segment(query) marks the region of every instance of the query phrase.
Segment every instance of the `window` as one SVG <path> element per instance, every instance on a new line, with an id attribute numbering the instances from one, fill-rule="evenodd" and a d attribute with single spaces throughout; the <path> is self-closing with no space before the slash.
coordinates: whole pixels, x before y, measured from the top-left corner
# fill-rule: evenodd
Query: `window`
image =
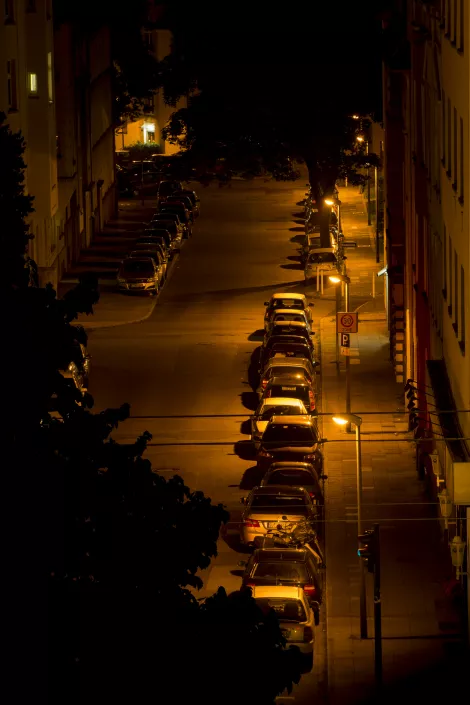
<path id="1" fill-rule="evenodd" d="M 454 190 L 457 190 L 457 184 L 458 164 L 457 160 L 458 150 L 457 136 L 458 132 L 458 119 L 457 110 L 454 106 L 453 113 L 453 184 Z"/>
<path id="2" fill-rule="evenodd" d="M 8 108 L 9 112 L 17 110 L 18 106 L 17 101 L 17 93 L 16 70 L 16 60 L 12 59 L 13 60 L 7 61 L 7 90 Z"/>
<path id="3" fill-rule="evenodd" d="M 459 37 L 458 50 L 463 53 L 464 50 L 464 45 L 465 23 L 465 0 L 460 0 L 460 6 L 459 29 Z"/>
<path id="4" fill-rule="evenodd" d="M 447 153 L 447 173 L 450 177 L 452 173 L 452 110 L 450 98 L 447 98 Z"/>
<path id="5" fill-rule="evenodd" d="M 442 140 L 442 162 L 445 167 L 446 163 L 446 98 L 444 90 L 442 90 L 441 103 L 441 128 L 442 134 L 441 136 Z"/>
<path id="6" fill-rule="evenodd" d="M 38 87 L 37 74 L 35 73 L 28 73 L 28 90 L 31 96 L 32 95 L 37 95 L 38 91 Z"/>
<path id="7" fill-rule="evenodd" d="M 452 298 L 453 292 L 452 271 L 452 256 L 453 252 L 452 245 L 452 240 L 449 235 L 448 242 L 448 302 L 448 309 L 449 315 L 452 315 Z"/>
<path id="8" fill-rule="evenodd" d="M 447 298 L 447 237 L 446 228 L 444 224 L 443 235 L 443 289 L 442 291 L 444 298 Z"/>
<path id="9" fill-rule="evenodd" d="M 48 97 L 49 103 L 53 103 L 53 76 L 52 57 L 52 53 L 48 51 L 47 59 L 48 81 Z"/>
<path id="10" fill-rule="evenodd" d="M 14 0 L 4 0 L 4 15 L 5 23 L 10 24 L 14 23 L 15 20 L 14 15 Z"/>
<path id="11" fill-rule="evenodd" d="M 464 148 L 464 123 L 462 118 L 460 118 L 460 163 L 459 186 L 459 200 L 462 205 L 464 201 L 464 159 L 465 155 Z"/>

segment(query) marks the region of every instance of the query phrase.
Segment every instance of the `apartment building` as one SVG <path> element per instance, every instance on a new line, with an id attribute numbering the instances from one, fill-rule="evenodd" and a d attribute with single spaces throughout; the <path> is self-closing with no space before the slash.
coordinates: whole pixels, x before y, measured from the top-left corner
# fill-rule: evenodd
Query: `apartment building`
<path id="1" fill-rule="evenodd" d="M 145 144 L 155 144 L 155 152 L 165 154 L 172 154 L 178 151 L 178 148 L 163 139 L 162 132 L 172 113 L 186 106 L 186 99 L 181 99 L 175 107 L 169 106 L 165 104 L 162 92 L 156 92 L 144 107 L 144 111 L 141 117 L 134 121 L 130 121 L 116 130 L 115 142 L 117 151 L 126 150 L 129 146 L 138 142 Z M 144 39 L 149 52 L 160 62 L 171 53 L 172 31 L 165 29 L 151 27 L 143 29 Z"/>
<path id="2" fill-rule="evenodd" d="M 469 520 L 470 492 L 470 255 L 469 219 L 470 199 L 469 147 L 470 91 L 470 4 L 464 0 L 444 0 L 432 2 L 396 0 L 394 9 L 383 21 L 387 58 L 384 64 L 385 169 L 386 181 L 386 263 L 388 271 L 391 349 L 398 381 L 414 380 L 417 390 L 417 435 L 429 439 L 427 446 L 420 445 L 420 452 L 433 450 L 454 507 L 457 532 L 462 533 Z"/>
<path id="3" fill-rule="evenodd" d="M 0 110 L 6 113 L 9 126 L 14 131 L 21 130 L 26 141 L 25 162 L 27 166 L 25 180 L 27 193 L 34 196 L 34 212 L 30 217 L 30 230 L 34 237 L 29 246 L 29 253 L 38 264 L 40 285 L 50 282 L 56 287 L 68 265 L 78 257 L 80 250 L 90 242 L 92 237 L 115 212 L 116 203 L 114 181 L 114 132 L 112 118 L 112 63 L 109 29 L 103 28 L 92 34 L 65 23 L 54 27 L 52 12 L 52 0 L 4 0 L 4 16 L 0 20 Z"/>

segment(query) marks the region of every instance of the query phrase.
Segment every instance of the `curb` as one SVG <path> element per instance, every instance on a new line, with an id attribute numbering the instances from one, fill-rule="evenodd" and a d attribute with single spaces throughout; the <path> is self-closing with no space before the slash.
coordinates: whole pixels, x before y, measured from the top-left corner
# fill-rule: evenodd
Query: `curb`
<path id="1" fill-rule="evenodd" d="M 137 319 L 133 319 L 129 320 L 110 323 L 103 323 L 95 322 L 97 323 L 90 322 L 90 324 L 80 323 L 85 330 L 92 330 L 112 328 L 140 323 L 148 319 L 152 314 L 159 300 L 160 292 L 154 299 L 149 311 L 143 316 Z M 175 264 L 179 260 L 180 253 L 178 252 L 171 261 L 169 271 L 167 275 L 166 285 L 172 276 Z"/>

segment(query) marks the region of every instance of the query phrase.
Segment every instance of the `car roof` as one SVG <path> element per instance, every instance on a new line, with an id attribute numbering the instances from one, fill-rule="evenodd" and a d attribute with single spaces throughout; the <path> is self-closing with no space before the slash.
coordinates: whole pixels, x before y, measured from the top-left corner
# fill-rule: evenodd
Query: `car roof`
<path id="1" fill-rule="evenodd" d="M 310 416 L 306 415 L 286 415 L 284 416 L 273 416 L 270 421 L 268 425 L 294 425 L 313 426 L 314 423 Z"/>
<path id="2" fill-rule="evenodd" d="M 298 399 L 294 398 L 284 397 L 270 397 L 263 400 L 263 406 L 277 406 L 281 405 L 298 406 L 299 408 L 304 406 L 302 401 Z"/>
<path id="3" fill-rule="evenodd" d="M 288 549 L 290 548 L 280 549 L 256 549 L 254 552 L 254 558 L 259 562 L 284 561 L 289 561 L 306 562 L 307 558 L 307 549 Z"/>
<path id="4" fill-rule="evenodd" d="M 288 586 L 256 586 L 252 588 L 254 598 L 276 598 L 301 599 L 302 601 L 303 591 L 301 588 Z"/>
<path id="5" fill-rule="evenodd" d="M 290 292 L 278 292 L 274 294 L 273 294 L 271 298 L 272 300 L 281 299 L 290 299 L 297 300 L 306 301 L 306 296 L 303 294 L 294 293 Z"/>
<path id="6" fill-rule="evenodd" d="M 302 488 L 293 486 L 277 485 L 271 485 L 263 487 L 257 487 L 253 489 L 253 495 L 277 495 L 298 496 L 305 497 L 305 490 Z M 296 416 L 291 418 L 297 418 Z"/>
<path id="7" fill-rule="evenodd" d="M 308 346 L 308 343 L 305 342 L 305 337 L 303 336 L 292 334 L 292 335 L 272 335 L 268 338 L 267 346 L 277 344 L 283 344 L 300 345 L 304 345 Z M 285 339 L 290 338 L 290 341 Z M 294 338 L 294 340 L 291 339 Z"/>
<path id="8" fill-rule="evenodd" d="M 295 384 L 295 386 L 301 386 L 310 387 L 310 384 L 304 378 L 299 382 L 293 380 L 297 380 L 297 376 L 285 374 L 287 375 L 282 375 L 276 376 L 271 379 L 267 385 L 271 387 L 277 385 L 284 386 L 290 384 Z M 292 379 L 292 382 L 288 381 Z"/>
<path id="9" fill-rule="evenodd" d="M 272 366 L 270 367 L 277 366 L 283 367 L 284 366 L 306 367 L 311 366 L 311 362 L 306 358 L 279 357 L 277 358 L 270 358 L 270 359 L 265 367 Z"/>

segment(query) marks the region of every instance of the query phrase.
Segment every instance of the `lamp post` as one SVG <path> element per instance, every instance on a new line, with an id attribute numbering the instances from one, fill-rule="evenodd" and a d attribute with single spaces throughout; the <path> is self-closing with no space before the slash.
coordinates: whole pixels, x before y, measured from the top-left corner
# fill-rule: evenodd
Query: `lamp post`
<path id="1" fill-rule="evenodd" d="M 345 310 L 347 313 L 350 309 L 350 296 L 349 292 L 350 278 L 347 276 L 339 273 L 334 275 L 329 276 L 329 281 L 336 285 L 343 283 L 345 284 Z M 346 413 L 351 414 L 351 386 L 350 363 L 350 359 L 347 355 L 345 360 L 346 378 Z M 339 365 L 339 334 L 336 334 L 336 364 Z M 337 295 L 336 300 L 336 314 L 339 310 L 338 304 L 339 302 L 339 295 Z M 350 423 L 346 431 L 350 432 Z M 336 291 L 339 294 L 339 286 Z"/>
<path id="2" fill-rule="evenodd" d="M 369 227 L 372 223 L 371 218 L 371 199 L 370 176 L 370 167 L 368 163 L 367 164 L 367 207 L 368 223 Z M 356 138 L 357 142 L 365 144 L 365 153 L 367 157 L 369 154 L 369 142 L 363 135 L 358 135 Z"/>
<path id="3" fill-rule="evenodd" d="M 332 207 L 336 206 L 338 215 L 337 214 L 338 224 L 338 234 L 340 233 L 341 229 L 341 201 L 337 198 L 325 198 L 324 203 L 328 206 Z"/>
<path id="4" fill-rule="evenodd" d="M 360 429 L 362 422 L 362 418 L 354 414 L 348 413 L 332 417 L 333 421 L 340 426 L 355 425 L 356 441 L 356 480 L 357 502 L 357 526 L 358 536 L 362 534 L 362 467 L 361 438 Z M 366 599 L 365 572 L 363 562 L 360 558 L 360 631 L 361 639 L 367 639 L 367 622 Z"/>

